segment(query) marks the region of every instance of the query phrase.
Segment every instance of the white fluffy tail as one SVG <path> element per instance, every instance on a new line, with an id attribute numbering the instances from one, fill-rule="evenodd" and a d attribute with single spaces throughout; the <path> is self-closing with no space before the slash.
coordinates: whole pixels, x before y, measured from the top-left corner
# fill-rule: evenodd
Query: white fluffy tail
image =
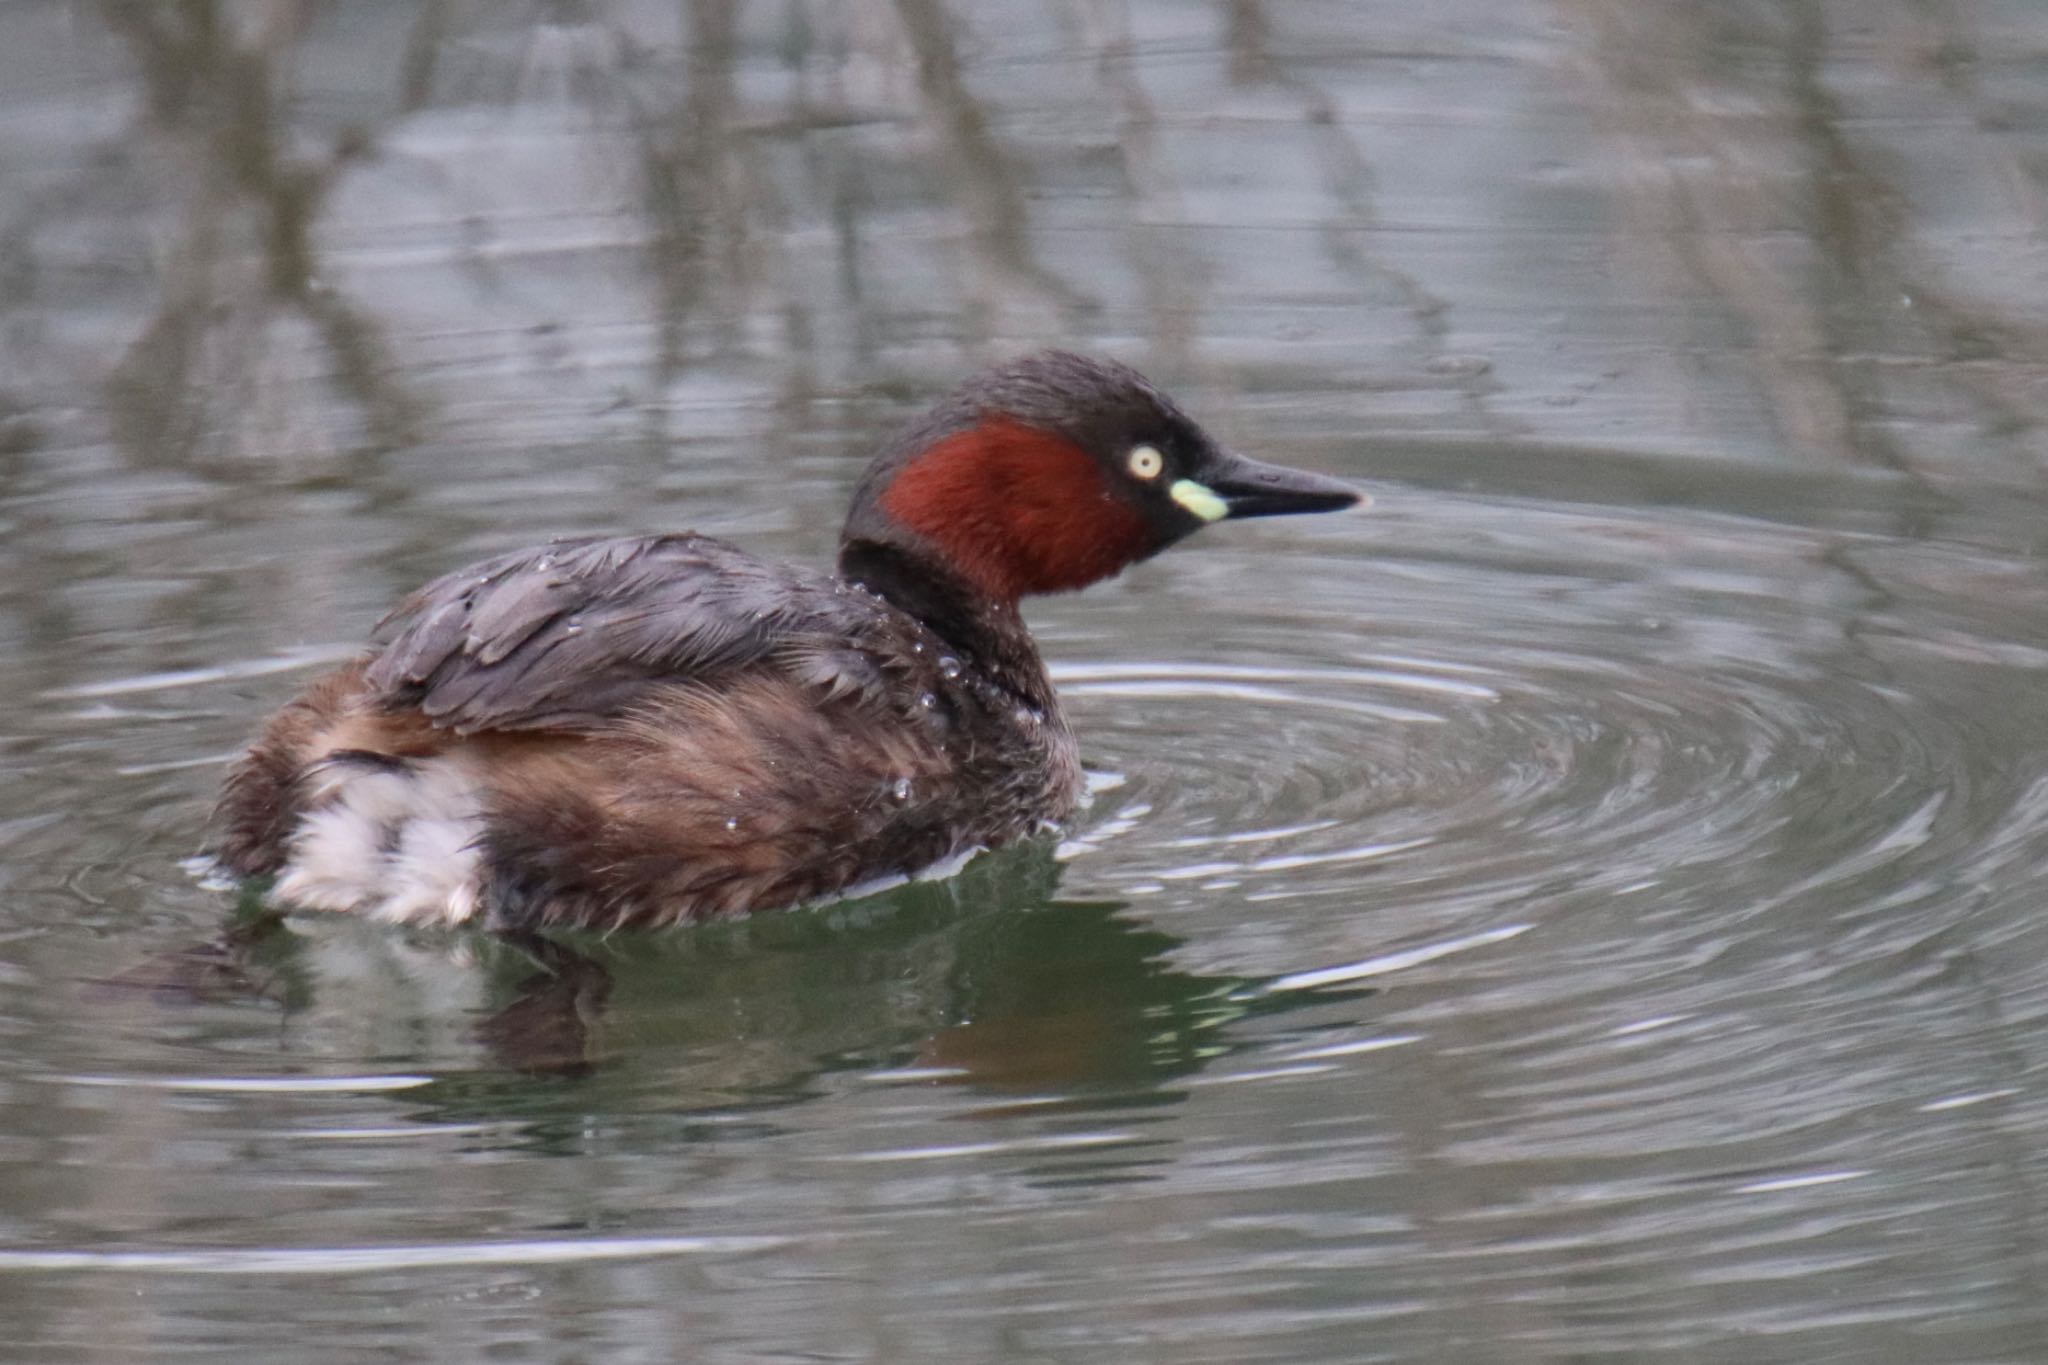
<path id="1" fill-rule="evenodd" d="M 483 829 L 479 783 L 460 758 L 449 756 L 407 761 L 342 751 L 322 761 L 308 775 L 308 808 L 288 841 L 288 857 L 274 888 L 276 898 L 303 908 L 360 913 L 388 921 L 455 924 L 469 920 L 479 909 L 481 858 L 477 845 Z"/>

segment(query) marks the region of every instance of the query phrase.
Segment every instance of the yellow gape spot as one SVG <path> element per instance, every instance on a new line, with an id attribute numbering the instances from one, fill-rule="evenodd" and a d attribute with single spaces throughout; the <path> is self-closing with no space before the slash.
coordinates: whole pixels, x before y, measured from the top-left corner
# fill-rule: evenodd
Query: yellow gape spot
<path id="1" fill-rule="evenodd" d="M 1171 498 L 1189 512 L 1207 522 L 1220 520 L 1228 516 L 1228 507 L 1224 500 L 1203 484 L 1184 477 L 1174 482 L 1168 490 Z"/>

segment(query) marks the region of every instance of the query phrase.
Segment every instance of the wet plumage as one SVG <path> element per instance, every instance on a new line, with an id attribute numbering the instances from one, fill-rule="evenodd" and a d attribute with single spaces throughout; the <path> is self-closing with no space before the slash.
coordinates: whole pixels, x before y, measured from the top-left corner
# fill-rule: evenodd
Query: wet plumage
<path id="1" fill-rule="evenodd" d="M 793 904 L 920 871 L 1066 818 L 1081 788 L 1075 745 L 1016 601 L 1022 594 L 1082 586 L 1157 551 L 1210 519 L 1200 499 L 1160 480 L 1200 474 L 1251 503 L 1288 480 L 1299 505 L 1251 510 L 1322 510 L 1355 500 L 1338 485 L 1228 457 L 1143 379 L 1122 367 L 1049 352 L 978 377 L 884 450 L 855 494 L 836 576 L 765 563 L 726 543 L 692 534 L 566 540 L 485 561 L 436 580 L 407 599 L 379 626 L 371 653 L 316 681 L 274 717 L 229 777 L 220 806 L 220 861 L 242 875 L 275 875 L 278 898 L 304 907 L 497 927 L 662 924 Z"/>

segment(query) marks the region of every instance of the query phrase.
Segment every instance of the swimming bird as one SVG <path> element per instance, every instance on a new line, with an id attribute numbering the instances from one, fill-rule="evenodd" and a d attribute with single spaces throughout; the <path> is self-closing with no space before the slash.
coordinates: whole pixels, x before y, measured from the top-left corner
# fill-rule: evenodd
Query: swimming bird
<path id="1" fill-rule="evenodd" d="M 289 905 L 408 922 L 477 924 L 496 930 L 663 925 L 790 906 L 921 873 L 1057 824 L 1073 812 L 1083 786 L 1075 739 L 1018 603 L 1027 596 L 1082 589 L 1223 520 L 1336 510 L 1360 503 L 1359 492 L 1330 478 L 1263 464 L 1225 450 L 1147 379 L 1121 363 L 1047 350 L 977 374 L 886 444 L 856 484 L 834 573 L 770 563 L 695 533 L 564 539 L 458 569 L 408 596 L 377 628 L 370 651 L 318 678 L 272 717 L 228 775 L 217 811 L 217 862 L 240 877 L 273 877 L 272 897 Z"/>

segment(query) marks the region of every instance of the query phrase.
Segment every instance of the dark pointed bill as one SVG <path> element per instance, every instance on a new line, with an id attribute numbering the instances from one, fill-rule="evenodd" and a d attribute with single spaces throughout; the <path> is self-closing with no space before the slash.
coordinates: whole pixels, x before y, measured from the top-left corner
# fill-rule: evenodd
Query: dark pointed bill
<path id="1" fill-rule="evenodd" d="M 1371 504 L 1368 496 L 1353 487 L 1326 476 L 1258 462 L 1242 456 L 1225 454 L 1201 469 L 1201 479 L 1180 479 L 1168 490 L 1175 501 L 1204 521 L 1331 511 Z"/>

